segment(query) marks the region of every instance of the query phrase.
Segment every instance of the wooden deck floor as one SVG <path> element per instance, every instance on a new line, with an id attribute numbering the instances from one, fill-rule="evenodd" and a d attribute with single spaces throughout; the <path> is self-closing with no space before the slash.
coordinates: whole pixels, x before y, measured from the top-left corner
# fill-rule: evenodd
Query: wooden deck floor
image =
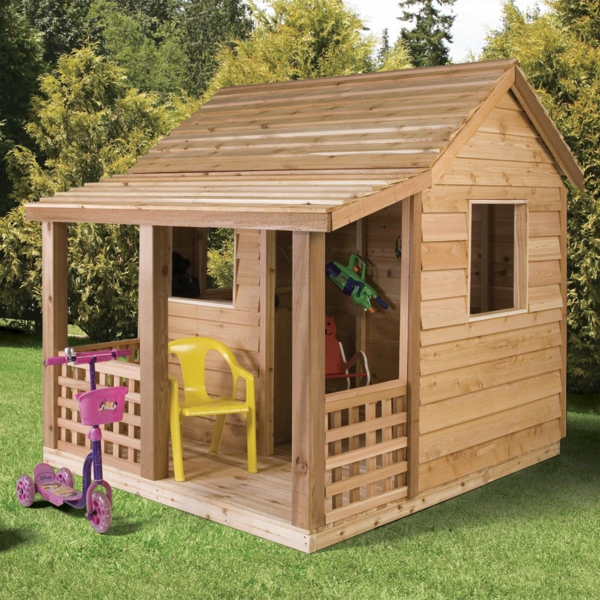
<path id="1" fill-rule="evenodd" d="M 184 441 L 184 467 L 186 482 L 182 484 L 191 493 L 233 508 L 243 508 L 257 514 L 291 525 L 292 519 L 291 507 L 292 489 L 291 460 L 291 447 L 276 446 L 274 455 L 268 458 L 258 457 L 258 474 L 252 474 L 247 471 L 247 454 L 227 448 L 222 448 L 219 455 L 208 454 L 208 444 L 192 443 Z M 170 477 L 173 478 L 173 467 L 170 461 Z"/>
<path id="2" fill-rule="evenodd" d="M 178 509 L 305 552 L 313 551 L 314 542 L 307 531 L 292 526 L 292 495 L 291 450 L 289 446 L 277 447 L 274 455 L 268 458 L 258 457 L 258 474 L 247 473 L 247 454 L 223 447 L 218 457 L 208 453 L 209 445 L 184 440 L 184 466 L 186 482 L 175 482 L 171 463 L 169 478 L 157 481 L 151 481 L 134 474 L 104 464 L 104 477 L 114 487 Z M 83 459 L 66 452 L 44 448 L 44 460 L 56 467 L 66 466 L 76 473 L 81 474 Z"/>

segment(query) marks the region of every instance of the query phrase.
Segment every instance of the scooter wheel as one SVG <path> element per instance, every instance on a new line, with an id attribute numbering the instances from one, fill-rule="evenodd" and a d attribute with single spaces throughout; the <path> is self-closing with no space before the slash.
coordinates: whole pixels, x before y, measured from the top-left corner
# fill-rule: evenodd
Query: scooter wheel
<path id="1" fill-rule="evenodd" d="M 110 527 L 112 519 L 112 506 L 110 501 L 104 492 L 97 491 L 92 493 L 92 507 L 88 517 L 92 526 L 96 532 L 101 534 L 106 532 Z"/>
<path id="2" fill-rule="evenodd" d="M 17 482 L 16 491 L 18 499 L 22 506 L 26 507 L 30 507 L 33 503 L 36 495 L 34 483 L 32 479 L 29 475 L 23 474 L 25 475 L 20 476 Z"/>
<path id="3" fill-rule="evenodd" d="M 56 472 L 56 477 L 64 486 L 72 488 L 74 487 L 74 480 L 72 472 L 68 468 L 62 467 L 64 468 L 59 469 L 57 473 Z"/>

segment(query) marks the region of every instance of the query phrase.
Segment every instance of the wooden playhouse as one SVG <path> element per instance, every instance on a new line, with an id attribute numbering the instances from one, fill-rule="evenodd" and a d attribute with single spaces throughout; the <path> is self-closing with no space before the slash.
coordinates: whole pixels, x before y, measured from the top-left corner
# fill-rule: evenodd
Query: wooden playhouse
<path id="1" fill-rule="evenodd" d="M 100 385 L 124 382 L 130 389 L 125 417 L 119 425 L 105 427 L 103 446 L 107 479 L 118 488 L 309 553 L 453 497 L 558 454 L 566 429 L 566 196 L 563 176 L 581 188 L 584 176 L 516 63 L 510 60 L 223 89 L 140 160 L 129 172 L 27 205 L 27 218 L 43 221 L 43 355 L 52 356 L 67 345 L 67 222 L 134 224 L 140 225 L 139 339 L 105 345 L 134 349 L 131 361 L 98 364 Z M 245 421 L 228 418 L 221 456 L 207 454 L 213 424 L 210 419 L 187 419 L 184 426 L 185 483 L 175 482 L 170 464 L 168 372 L 182 379 L 176 359 L 166 356 L 169 340 L 198 334 L 225 341 L 256 379 L 259 473 L 246 472 Z M 87 444 L 73 395 L 87 386 L 85 368 L 56 367 L 44 371 L 44 460 L 80 471 Z M 341 389 L 325 389 L 325 315 L 333 316 L 347 353 L 365 350 L 371 367 L 371 385 Z M 325 279 L 325 266 L 331 259 L 346 263 L 351 252 L 361 254 L 368 262 L 368 278 L 390 305 L 369 315 Z M 213 228 L 233 228 L 235 243 L 233 285 L 212 289 L 206 271 L 207 242 Z M 200 283 L 200 299 L 172 296 L 172 251 L 177 252 Z M 231 392 L 223 363 L 208 362 L 211 393 Z"/>

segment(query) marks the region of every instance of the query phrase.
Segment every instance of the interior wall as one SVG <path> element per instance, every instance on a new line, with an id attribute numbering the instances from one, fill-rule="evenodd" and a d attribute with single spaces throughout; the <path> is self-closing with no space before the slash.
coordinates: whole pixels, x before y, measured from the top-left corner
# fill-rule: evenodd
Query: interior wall
<path id="1" fill-rule="evenodd" d="M 292 346 L 291 342 L 292 332 L 292 231 L 277 231 L 276 236 L 276 250 L 275 299 L 274 370 L 273 427 L 274 445 L 290 443 L 292 431 Z"/>
<path id="2" fill-rule="evenodd" d="M 261 384 L 260 361 L 260 329 L 261 323 L 260 300 L 261 270 L 261 230 L 237 230 L 235 253 L 235 298 L 233 307 L 201 300 L 170 299 L 168 305 L 168 341 L 184 337 L 199 336 L 213 337 L 225 343 L 234 353 L 240 365 L 254 374 L 257 399 L 257 421 L 264 416 L 264 392 Z M 212 395 L 229 395 L 232 391 L 232 379 L 229 368 L 218 355 L 208 356 L 206 378 L 208 392 Z M 246 449 L 246 421 L 239 415 L 227 416 L 222 445 L 242 450 Z M 212 440 L 214 418 L 189 417 L 183 420 L 182 430 L 183 436 L 204 442 Z M 181 387 L 182 381 L 181 369 L 176 358 L 169 356 L 169 373 L 178 378 Z M 245 396 L 245 385 L 239 384 L 237 397 L 242 400 Z"/>
<path id="3" fill-rule="evenodd" d="M 509 93 L 448 169 L 437 185 L 423 195 L 423 215 L 420 389 L 419 491 L 425 491 L 549 445 L 560 439 L 564 416 L 565 352 L 564 287 L 566 283 L 566 203 L 561 179 L 550 156 L 515 99 Z M 467 284 L 469 255 L 468 208 L 470 199 L 500 202 L 507 200 L 527 200 L 529 213 L 528 246 L 528 302 L 526 309 L 517 314 L 471 320 L 467 303 Z"/>
<path id="4" fill-rule="evenodd" d="M 373 300 L 375 311 L 371 313 L 357 305 L 331 282 L 326 283 L 326 314 L 335 318 L 339 340 L 343 343 L 346 357 L 350 358 L 359 346 L 366 352 L 370 367 L 372 384 L 398 379 L 399 371 L 400 309 L 401 263 L 396 254 L 396 246 L 401 247 L 402 215 L 402 203 L 398 203 L 369 216 L 363 220 L 327 234 L 326 262 L 335 261 L 347 265 L 352 253 L 361 254 L 367 263 L 367 283 L 377 290 L 388 305 L 388 309 L 383 309 Z M 362 335 L 360 319 L 364 320 Z M 340 381 L 341 385 L 345 386 L 345 381 Z"/>
<path id="5" fill-rule="evenodd" d="M 372 383 L 378 383 L 399 378 L 400 291 L 401 285 L 401 260 L 396 254 L 396 247 L 401 248 L 402 216 L 402 201 L 371 215 L 366 220 L 366 256 L 369 266 L 368 272 L 370 280 L 389 305 L 387 311 L 377 307 L 374 313 L 366 315 L 366 351 L 372 371 Z"/>

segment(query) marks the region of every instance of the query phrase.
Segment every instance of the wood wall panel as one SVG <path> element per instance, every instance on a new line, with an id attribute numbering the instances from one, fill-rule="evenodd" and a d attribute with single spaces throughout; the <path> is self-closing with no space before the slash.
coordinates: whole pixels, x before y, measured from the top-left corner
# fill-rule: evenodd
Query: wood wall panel
<path id="1" fill-rule="evenodd" d="M 558 394 L 546 398 L 522 405 L 516 408 L 496 413 L 471 421 L 464 422 L 444 429 L 421 435 L 420 440 L 420 463 L 424 463 L 438 458 L 491 440 L 496 439 L 551 420 L 561 418 L 560 407 Z"/>
<path id="2" fill-rule="evenodd" d="M 423 194 L 423 230 L 421 323 L 419 493 L 434 488 L 557 442 L 561 437 L 564 376 L 564 330 L 561 324 L 564 306 L 564 250 L 567 235 L 561 218 L 564 202 L 560 177 L 545 146 L 510 93 L 487 119 L 435 186 Z M 466 239 L 459 225 L 469 217 L 469 200 L 501 201 L 526 201 L 529 214 L 528 237 L 527 310 L 471 320 L 466 300 L 467 253 L 472 240 Z M 505 259 L 513 248 L 504 246 L 501 230 L 491 253 L 503 259 L 491 264 L 489 277 L 497 293 L 512 294 L 512 285 L 505 283 L 518 274 L 513 264 Z M 481 240 L 475 235 L 471 260 L 473 290 L 481 286 L 478 250 Z M 505 237 L 510 241 L 513 226 L 507 219 Z"/>
<path id="3" fill-rule="evenodd" d="M 420 465 L 419 472 L 420 491 L 428 490 L 460 478 L 480 470 L 500 464 L 506 461 L 558 441 L 560 437 L 559 419 L 555 419 L 490 441 L 475 445 L 467 449 L 447 455 Z"/>
<path id="4" fill-rule="evenodd" d="M 169 300 L 168 308 L 169 318 L 169 341 L 182 337 L 197 336 L 213 337 L 225 343 L 233 351 L 241 365 L 255 374 L 256 384 L 258 422 L 265 413 L 263 389 L 260 370 L 260 287 L 261 281 L 260 230 L 236 230 L 236 293 L 233 307 L 223 307 L 216 303 L 212 306 L 204 302 Z M 208 356 L 206 368 L 207 390 L 216 395 L 229 395 L 232 387 L 230 371 L 217 356 Z M 242 450 L 246 449 L 246 428 L 244 420 L 232 415 L 227 417 L 223 438 L 223 445 Z M 208 418 L 184 419 L 182 430 L 185 437 L 207 443 L 212 437 L 214 419 Z M 175 357 L 169 357 L 169 373 L 178 378 L 181 390 L 182 379 L 181 370 Z M 243 399 L 244 386 L 240 383 L 237 393 L 238 399 Z"/>

